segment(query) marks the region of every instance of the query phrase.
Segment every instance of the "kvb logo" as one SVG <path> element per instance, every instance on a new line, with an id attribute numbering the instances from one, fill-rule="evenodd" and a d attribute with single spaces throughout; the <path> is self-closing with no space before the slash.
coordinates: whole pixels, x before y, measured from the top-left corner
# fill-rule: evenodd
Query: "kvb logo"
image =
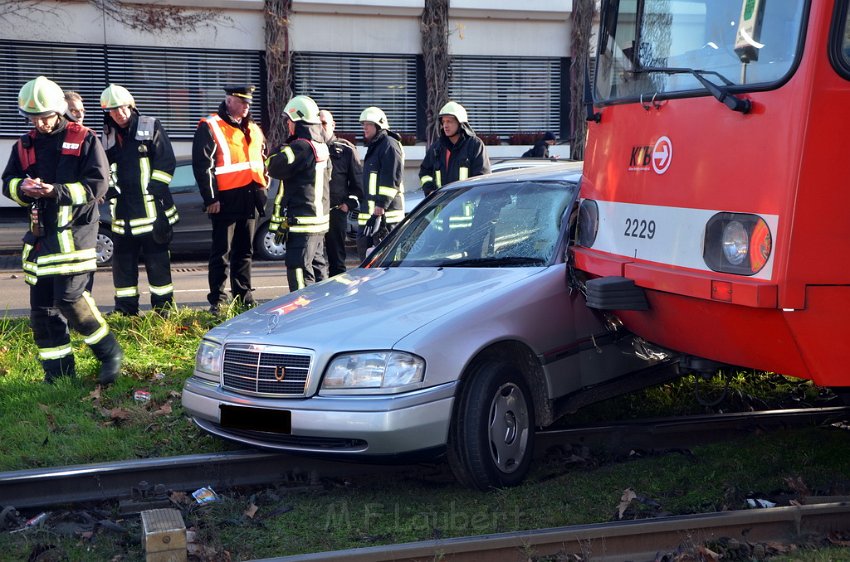
<path id="1" fill-rule="evenodd" d="M 658 174 L 664 174 L 671 164 L 673 152 L 672 143 L 668 137 L 664 136 L 658 139 L 652 150 L 652 157 L 651 161 L 653 170 Z"/>

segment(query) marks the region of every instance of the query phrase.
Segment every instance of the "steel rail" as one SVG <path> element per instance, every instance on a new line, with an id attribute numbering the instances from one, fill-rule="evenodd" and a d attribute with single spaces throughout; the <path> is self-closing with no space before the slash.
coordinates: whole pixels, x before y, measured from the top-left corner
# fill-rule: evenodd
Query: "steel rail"
<path id="1" fill-rule="evenodd" d="M 596 562 L 655 561 L 658 553 L 675 552 L 680 546 L 691 547 L 725 538 L 733 538 L 743 542 L 781 542 L 798 539 L 812 534 L 821 536 L 833 532 L 850 530 L 850 502 L 831 503 L 667 517 L 655 519 L 595 524 L 426 541 L 265 559 L 256 562 L 312 562 L 329 561 L 350 562 L 411 561 L 481 562 L 511 562 L 530 559 L 534 556 L 577 555 L 583 560 L 592 560 Z"/>
<path id="2" fill-rule="evenodd" d="M 350 462 L 252 450 L 151 459 L 144 459 L 6 472 L 0 472 L 0 506 L 13 506 L 19 509 L 84 502 L 129 499 L 144 480 L 152 487 L 160 483 L 172 490 L 194 490 L 206 485 L 221 490 L 237 486 L 249 486 L 284 482 L 296 485 L 316 484 L 319 477 L 352 477 L 364 474 L 399 472 L 399 465 Z M 537 434 L 536 454 L 541 455 L 551 446 L 576 443 L 638 448 L 649 444 L 654 448 L 667 448 L 727 438 L 732 433 L 750 432 L 754 428 L 787 427 L 821 423 L 850 415 L 850 407 L 832 407 L 683 417 L 636 421 L 564 430 L 542 431 Z"/>

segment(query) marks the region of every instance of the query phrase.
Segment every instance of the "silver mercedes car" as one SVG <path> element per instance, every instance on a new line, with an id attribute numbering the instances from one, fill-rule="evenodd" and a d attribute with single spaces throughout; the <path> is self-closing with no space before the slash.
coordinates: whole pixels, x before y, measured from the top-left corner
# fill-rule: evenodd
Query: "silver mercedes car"
<path id="1" fill-rule="evenodd" d="M 208 332 L 199 347 L 193 376 L 186 381 L 181 402 L 200 428 L 220 437 L 261 448 L 369 460 L 445 453 L 456 477 L 467 486 L 484 489 L 518 484 L 528 472 L 536 430 L 583 405 L 675 376 L 671 355 L 624 331 L 617 319 L 586 307 L 580 284 L 568 265 L 568 248 L 574 229 L 581 163 L 567 163 L 473 178 L 447 186 L 423 202 L 379 244 L 360 267 L 247 311 Z"/>

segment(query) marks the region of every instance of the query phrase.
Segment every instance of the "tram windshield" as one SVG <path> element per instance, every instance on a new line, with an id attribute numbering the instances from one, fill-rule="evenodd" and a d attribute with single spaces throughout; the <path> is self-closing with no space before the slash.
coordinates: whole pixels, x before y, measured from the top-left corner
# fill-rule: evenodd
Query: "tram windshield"
<path id="1" fill-rule="evenodd" d="M 803 17 L 807 2 L 795 0 L 604 0 L 597 62 L 595 99 L 599 102 L 628 98 L 668 98 L 684 92 L 707 91 L 705 78 L 720 87 L 738 92 L 778 82 L 790 72 L 801 46 Z"/>

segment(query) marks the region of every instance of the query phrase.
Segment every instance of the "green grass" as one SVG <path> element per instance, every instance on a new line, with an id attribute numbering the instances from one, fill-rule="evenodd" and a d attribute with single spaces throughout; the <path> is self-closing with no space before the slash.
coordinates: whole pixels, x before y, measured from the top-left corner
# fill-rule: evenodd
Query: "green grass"
<path id="1" fill-rule="evenodd" d="M 225 551 L 236 560 L 431 539 L 615 520 L 623 490 L 630 489 L 643 499 L 630 504 L 624 517 L 635 518 L 744 508 L 747 495 L 772 498 L 794 496 L 787 479 L 800 479 L 814 494 L 850 494 L 850 432 L 836 428 L 813 428 L 773 433 L 695 448 L 691 452 L 617 458 L 595 450 L 582 462 L 568 462 L 562 457 L 550 456 L 535 465 L 526 483 L 518 488 L 481 494 L 458 487 L 443 463 L 413 467 L 396 476 L 379 475 L 348 480 L 322 479 L 319 486 L 284 485 L 262 490 L 220 490 L 222 501 L 204 506 L 180 503 L 187 525 L 194 529 L 210 560 L 226 558 Z M 179 398 L 183 382 L 189 376 L 198 339 L 218 320 L 206 313 L 183 309 L 166 320 L 153 316 L 109 319 L 128 356 L 124 376 L 98 396 L 95 391 L 97 363 L 77 338 L 78 378 L 52 386 L 44 385 L 26 320 L 0 319 L 0 470 L 5 470 L 217 451 L 235 447 L 201 433 L 184 417 Z M 822 391 L 808 383 L 773 375 L 733 376 L 728 402 L 710 409 L 693 399 L 693 378 L 662 385 L 587 408 L 566 422 L 577 424 L 602 420 L 817 403 Z M 123 519 L 128 534 L 99 532 L 88 538 L 35 529 L 18 534 L 0 533 L 0 560 L 27 560 L 33 551 L 54 544 L 68 560 L 108 561 L 119 553 L 123 560 L 143 560 L 138 517 Z M 146 389 L 153 395 L 150 403 L 136 403 L 132 397 L 135 389 Z M 809 560 L 849 560 L 848 549 L 837 549 L 827 557 Z M 254 519 L 243 515 L 251 503 L 259 507 Z M 711 380 L 705 394 L 719 392 L 719 381 Z M 527 551 L 528 560 L 544 560 Z M 118 520 L 117 514 L 107 512 L 103 516 Z"/>

